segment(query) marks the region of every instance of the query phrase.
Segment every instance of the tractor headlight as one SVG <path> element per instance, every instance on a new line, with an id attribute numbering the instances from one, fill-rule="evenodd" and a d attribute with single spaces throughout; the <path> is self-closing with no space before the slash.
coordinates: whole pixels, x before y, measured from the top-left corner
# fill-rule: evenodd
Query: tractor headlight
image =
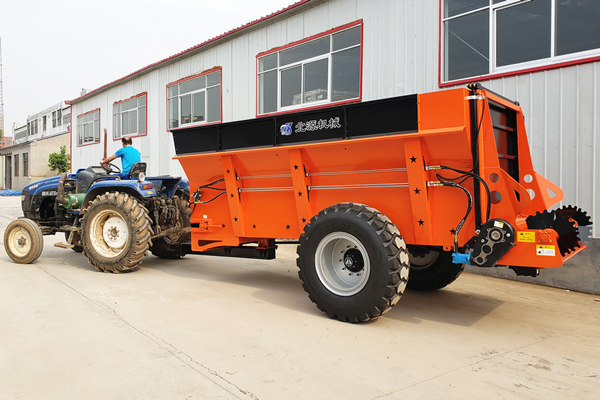
<path id="1" fill-rule="evenodd" d="M 145 177 L 145 173 L 141 172 L 140 172 L 138 176 L 138 178 L 139 182 L 143 182 L 144 181 L 146 176 Z"/>

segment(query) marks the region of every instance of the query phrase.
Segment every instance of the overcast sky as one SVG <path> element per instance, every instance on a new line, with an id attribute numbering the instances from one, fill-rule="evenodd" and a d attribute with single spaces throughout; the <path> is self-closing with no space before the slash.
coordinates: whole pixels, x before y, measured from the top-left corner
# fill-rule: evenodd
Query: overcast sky
<path id="1" fill-rule="evenodd" d="M 6 136 L 12 135 L 12 122 L 23 124 L 28 116 L 41 111 L 61 101 L 77 98 L 82 88 L 94 89 L 150 64 L 175 54 L 239 26 L 281 9 L 298 0 L 176 0 L 166 1 L 104 0 L 100 1 L 80 0 L 0 0 L 0 28 L 5 126 Z"/>

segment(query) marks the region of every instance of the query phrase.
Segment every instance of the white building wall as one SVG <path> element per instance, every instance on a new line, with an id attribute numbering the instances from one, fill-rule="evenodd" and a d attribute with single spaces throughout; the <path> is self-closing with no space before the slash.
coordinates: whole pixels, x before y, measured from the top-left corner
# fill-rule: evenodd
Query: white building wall
<path id="1" fill-rule="evenodd" d="M 108 153 L 113 154 L 121 146 L 120 141 L 112 141 L 112 103 L 148 91 L 148 136 L 134 138 L 134 144 L 142 153 L 142 161 L 148 162 L 148 174 L 184 175 L 177 161 L 171 159 L 175 154 L 172 137 L 166 128 L 166 84 L 217 66 L 222 66 L 222 105 L 224 122 L 256 117 L 256 54 L 299 40 L 360 19 L 364 23 L 362 100 L 365 101 L 408 94 L 441 90 L 438 85 L 439 41 L 439 1 L 369 0 L 332 0 L 310 2 L 311 7 L 302 11 L 294 10 L 268 21 L 268 25 L 254 27 L 242 34 L 232 34 L 228 40 L 217 45 L 206 46 L 203 52 L 169 64 L 74 104 L 72 114 L 73 133 L 72 144 L 74 169 L 97 163 L 103 156 L 103 130 L 107 127 L 109 134 Z M 524 110 L 534 165 L 537 170 L 565 191 L 564 204 L 576 204 L 594 216 L 600 215 L 600 200 L 597 192 L 600 182 L 596 157 L 599 153 L 598 128 L 600 77 L 600 62 L 485 81 L 483 85 L 509 98 L 519 100 Z M 101 109 L 101 143 L 77 148 L 76 116 L 97 108 Z M 594 237 L 600 238 L 600 230 L 596 229 Z"/>

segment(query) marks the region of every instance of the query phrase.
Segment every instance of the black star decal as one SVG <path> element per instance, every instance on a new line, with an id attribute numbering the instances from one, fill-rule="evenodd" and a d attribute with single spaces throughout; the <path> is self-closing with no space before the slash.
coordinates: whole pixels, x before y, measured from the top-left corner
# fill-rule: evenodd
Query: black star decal
<path id="1" fill-rule="evenodd" d="M 254 224 L 253 227 L 253 229 L 256 229 L 256 224 Z"/>
<path id="2" fill-rule="evenodd" d="M 222 228 L 225 228 L 226 225 L 224 224 L 222 224 Z"/>
<path id="3" fill-rule="evenodd" d="M 451 229 L 450 231 L 451 235 L 455 235 L 456 231 L 455 229 Z"/>
<path id="4" fill-rule="evenodd" d="M 302 196 L 302 192 L 298 192 L 298 196 L 301 197 Z"/>
<path id="5" fill-rule="evenodd" d="M 415 194 L 420 194 L 420 192 L 421 190 L 417 188 L 414 190 Z"/>
<path id="6" fill-rule="evenodd" d="M 235 216 L 234 221 L 237 222 L 238 220 L 237 216 L 236 218 Z"/>
<path id="7" fill-rule="evenodd" d="M 420 226 L 424 225 L 424 221 L 420 219 L 418 222 Z"/>
<path id="8" fill-rule="evenodd" d="M 416 159 L 417 161 L 416 156 L 415 158 L 414 156 L 410 158 L 411 162 L 412 163 L 416 163 Z"/>
<path id="9" fill-rule="evenodd" d="M 302 218 L 302 222 L 305 223 L 306 221 L 306 219 L 304 218 Z"/>
<path id="10" fill-rule="evenodd" d="M 227 171 L 226 171 L 228 175 L 230 172 L 230 170 L 228 168 Z"/>
<path id="11" fill-rule="evenodd" d="M 290 225 L 288 225 L 290 224 L 286 225 L 286 227 L 289 231 L 290 228 Z"/>
<path id="12" fill-rule="evenodd" d="M 294 169 L 297 170 L 298 170 L 299 166 L 298 168 L 298 165 L 294 165 Z"/>
<path id="13" fill-rule="evenodd" d="M 233 192 L 231 195 L 231 198 L 235 197 L 234 196 Z"/>

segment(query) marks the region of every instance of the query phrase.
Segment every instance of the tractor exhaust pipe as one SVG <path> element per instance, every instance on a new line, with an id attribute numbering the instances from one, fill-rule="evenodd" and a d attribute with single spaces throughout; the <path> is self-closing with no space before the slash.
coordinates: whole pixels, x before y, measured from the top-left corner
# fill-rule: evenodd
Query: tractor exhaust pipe
<path id="1" fill-rule="evenodd" d="M 60 177 L 57 191 L 57 195 L 56 199 L 59 203 L 63 205 L 68 205 L 69 201 L 65 195 L 64 188 L 64 183 L 67 177 L 67 173 L 62 173 Z"/>

